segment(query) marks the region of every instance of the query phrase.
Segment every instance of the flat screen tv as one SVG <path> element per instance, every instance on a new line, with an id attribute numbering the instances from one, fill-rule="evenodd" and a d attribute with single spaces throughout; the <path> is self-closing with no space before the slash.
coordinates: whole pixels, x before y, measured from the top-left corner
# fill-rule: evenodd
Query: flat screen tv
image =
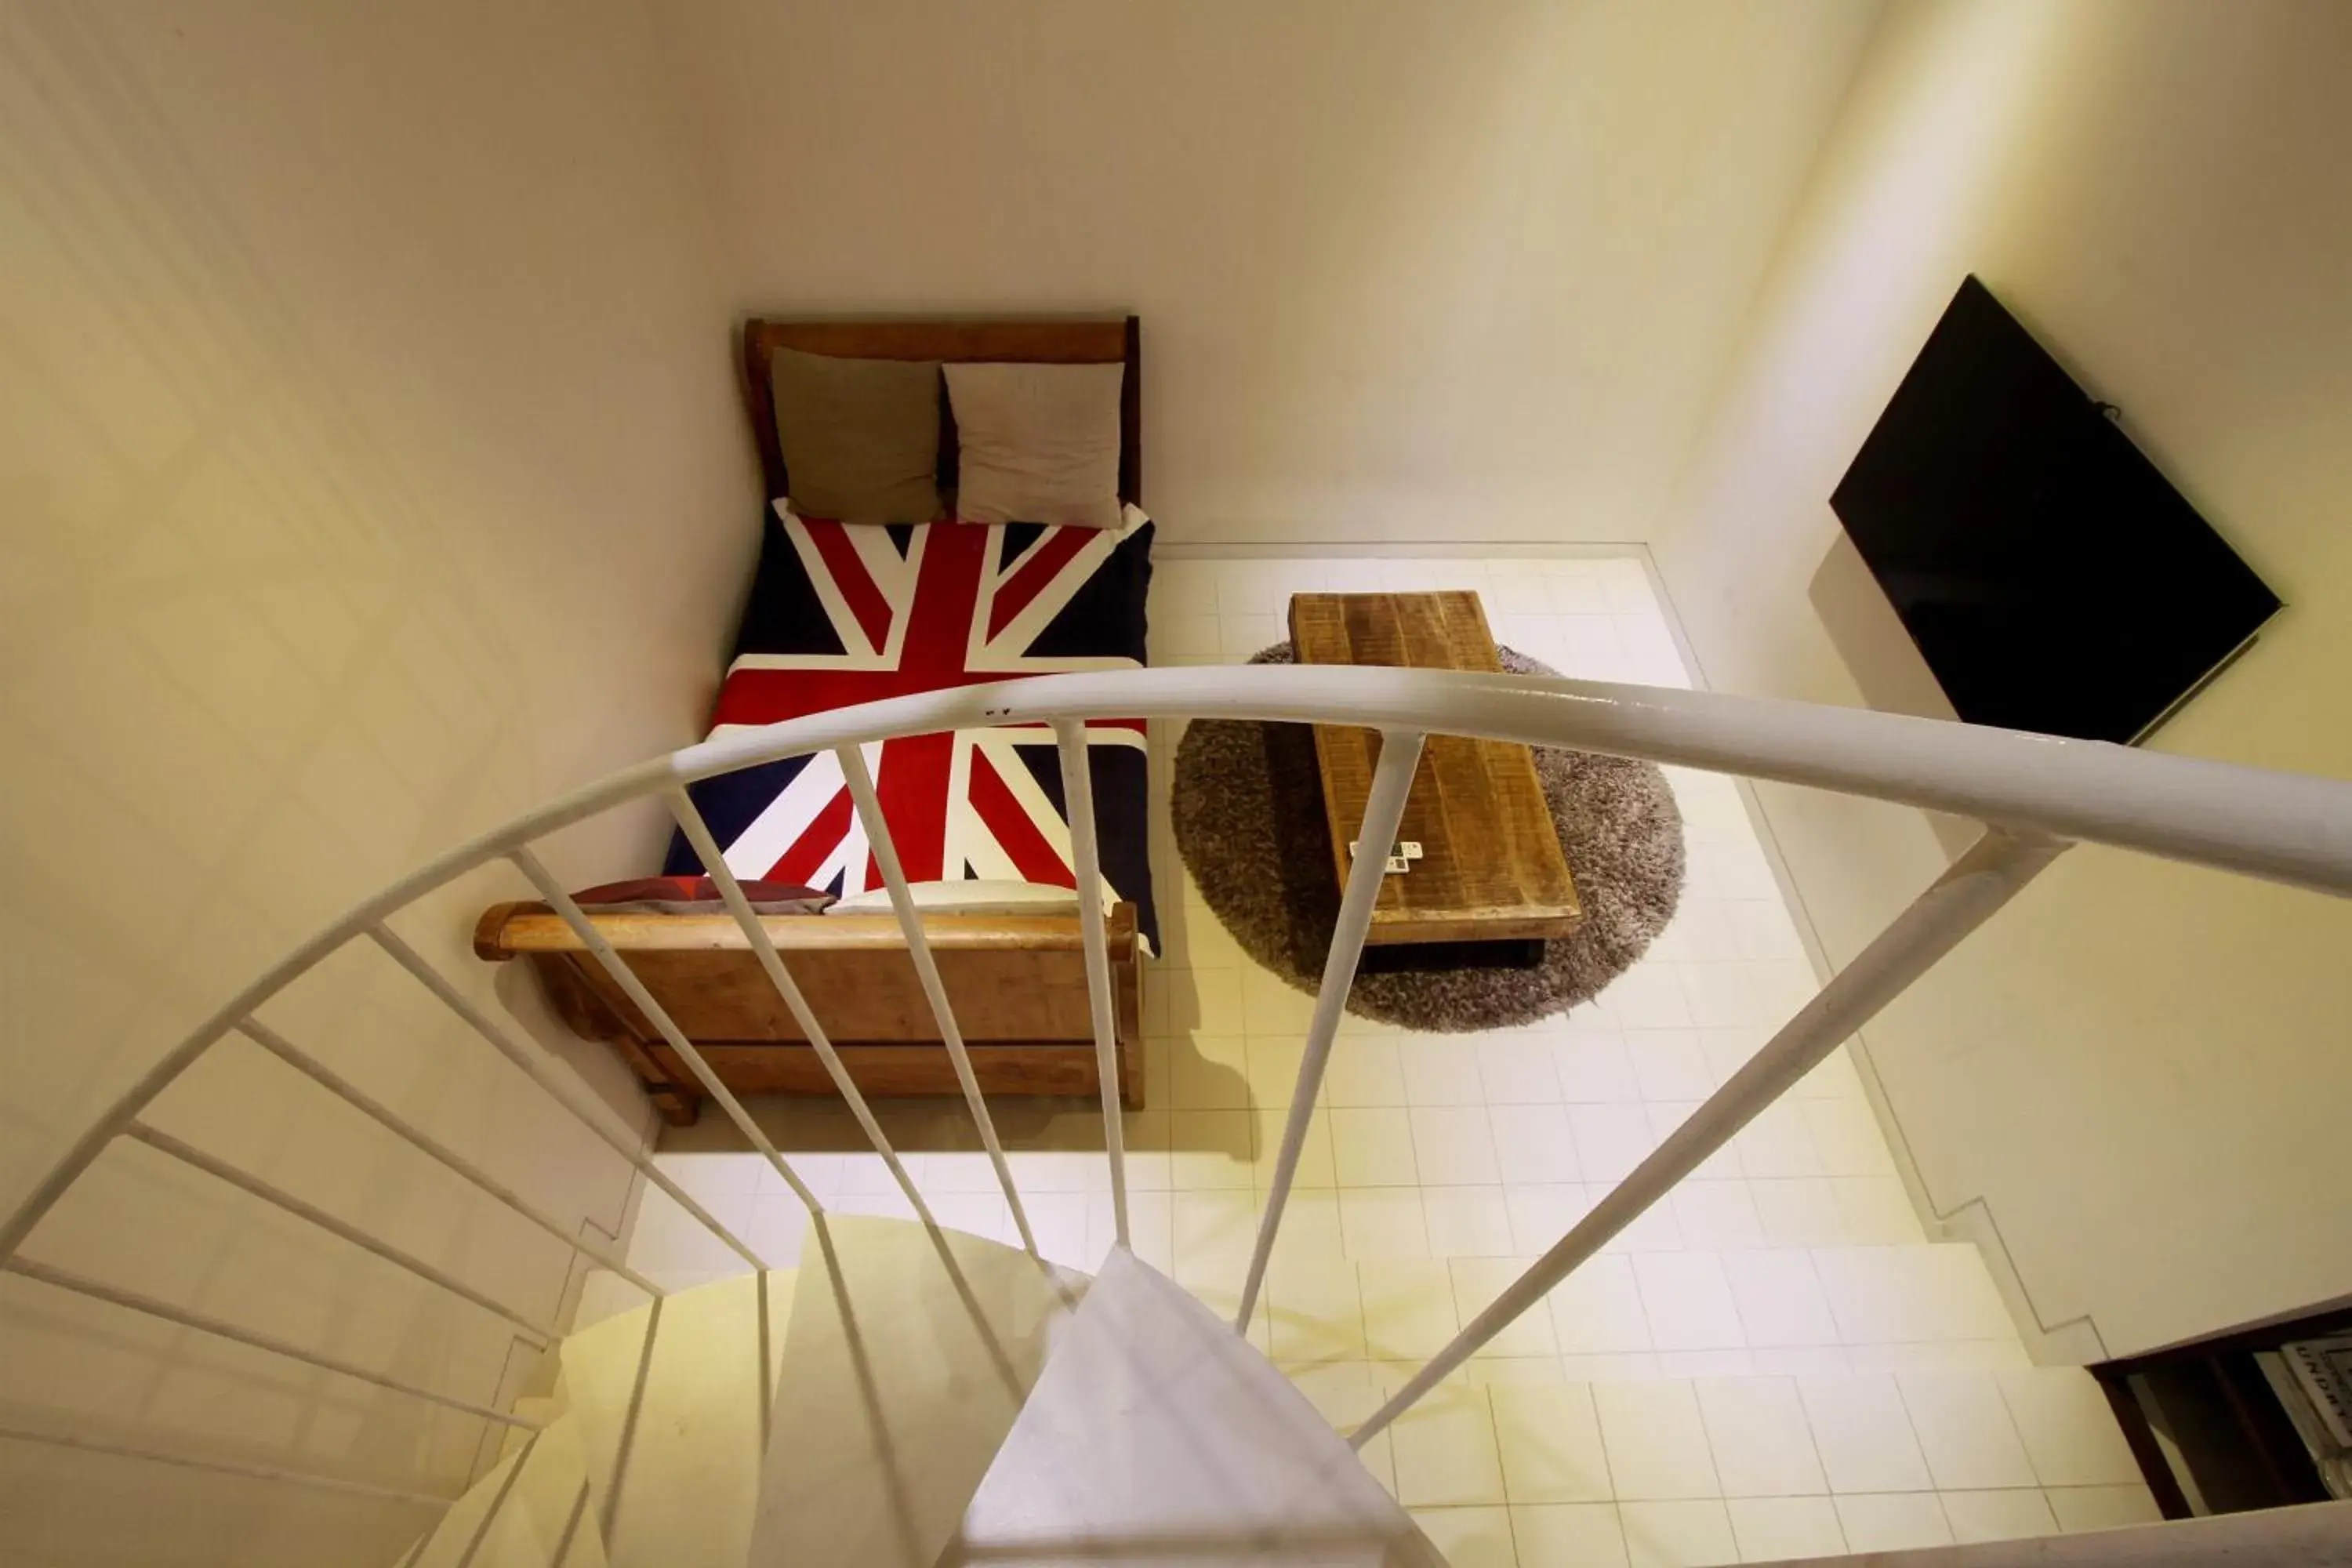
<path id="1" fill-rule="evenodd" d="M 1831 498 L 1834 510 L 1963 721 L 2121 743 L 2141 739 L 2248 645 L 2282 602 L 1978 279 L 1965 281 Z"/>

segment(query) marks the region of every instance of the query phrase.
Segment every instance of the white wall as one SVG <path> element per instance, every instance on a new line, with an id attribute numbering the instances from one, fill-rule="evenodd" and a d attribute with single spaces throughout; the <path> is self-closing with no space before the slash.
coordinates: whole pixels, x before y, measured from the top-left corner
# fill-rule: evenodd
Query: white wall
<path id="1" fill-rule="evenodd" d="M 1658 562 L 1710 681 L 1721 689 L 1853 703 L 1865 689 L 1826 633 L 1809 592 L 1839 532 L 1826 497 L 1963 274 L 1973 270 L 2059 354 L 2290 605 L 2259 646 L 2157 737 L 2156 749 L 2352 777 L 2352 11 L 2327 0 L 2210 5 L 2192 0 L 1960 0 L 1897 6 L 1869 53 L 1654 540 Z M 2107 1351 L 2121 1353 L 2352 1292 L 2352 1146 L 2341 1135 L 2343 1041 L 2352 1009 L 2352 907 L 2097 849 L 2076 849 L 1867 1035 L 1873 1058 L 1935 1205 L 1985 1197 L 2045 1324 L 2089 1315 Z M 1943 865 L 1946 856 L 1919 814 L 1767 788 L 1763 804 L 1828 954 L 1843 963 Z"/>
<path id="2" fill-rule="evenodd" d="M 698 731 L 755 538 L 756 492 L 730 371 L 728 294 L 678 104 L 634 1 L 362 6 L 240 0 L 193 6 L 126 1 L 0 12 L 0 1208 L 9 1207 L 109 1099 L 239 984 L 345 904 L 467 833 Z M 454 1486 L 477 1460 L 478 1423 L 9 1279 L 0 1280 L 0 1415 L 408 1485 Z M 132 1148 L 116 1150 L 36 1235 L 28 1252 L 482 1399 L 519 1364 L 505 1326 Z M 484 1204 L 249 1047 L 226 1046 L 164 1099 L 154 1120 L 388 1233 L 535 1314 L 559 1308 L 570 1250 Z M 373 1091 L 550 1205 L 607 1229 L 618 1225 L 630 1173 L 380 958 L 340 957 L 266 1015 Z M 11 1561 L 388 1561 L 421 1513 L 0 1442 L 0 1510 Z M 520 887 L 514 874 L 475 878 L 398 923 L 487 999 L 493 976 L 465 947 L 473 912 Z M 641 867 L 659 840 L 644 816 L 560 843 L 558 870 L 583 877 Z M 643 1108 L 601 1051 L 576 1058 L 635 1118 Z"/>
<path id="3" fill-rule="evenodd" d="M 674 12 L 746 310 L 1137 310 L 1145 321 L 1147 500 L 1169 541 L 1633 540 L 1654 514 L 1872 18 L 1877 0 L 1814 0 L 1752 6 L 1534 0 L 1464 5 L 1427 0 L 1217 0 L 1142 6 L 1081 0 L 884 0 L 847 6 L 799 0 L 709 0 Z"/>

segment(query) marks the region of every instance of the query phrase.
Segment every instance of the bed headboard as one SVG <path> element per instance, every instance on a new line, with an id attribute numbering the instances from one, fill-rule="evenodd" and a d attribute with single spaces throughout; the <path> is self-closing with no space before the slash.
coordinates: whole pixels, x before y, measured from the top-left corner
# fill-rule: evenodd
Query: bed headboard
<path id="1" fill-rule="evenodd" d="M 1124 363 L 1118 494 L 1126 503 L 1141 505 L 1139 318 L 1114 317 L 925 319 L 750 319 L 741 329 L 746 401 L 771 500 L 788 495 L 787 475 L 776 433 L 769 367 L 772 352 L 780 347 L 839 357 L 918 360 L 1079 363 Z M 956 483 L 958 444 L 951 407 L 942 383 L 939 480 L 943 493 Z"/>

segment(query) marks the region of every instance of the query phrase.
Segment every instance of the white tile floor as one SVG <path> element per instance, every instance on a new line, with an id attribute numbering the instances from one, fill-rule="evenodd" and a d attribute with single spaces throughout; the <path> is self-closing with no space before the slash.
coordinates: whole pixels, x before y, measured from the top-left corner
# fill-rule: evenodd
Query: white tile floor
<path id="1" fill-rule="evenodd" d="M 2080 1371 L 2032 1367 L 1972 1247 L 1929 1243 L 1910 1206 L 1852 1066 L 1841 1054 L 1364 1453 L 1459 1568 L 1559 1563 L 1703 1563 L 1993 1539 L 2153 1520 L 2156 1510 L 2095 1384 Z M 1538 1027 L 1473 1037 L 1423 1037 L 1346 1019 L 1253 1336 L 1337 1425 L 1358 1421 L 1717 1087 L 1814 987 L 1814 978 L 1737 790 L 1722 778 L 1668 769 L 1685 822 L 1690 871 L 1677 918 L 1642 962 L 1591 1004 Z M 1148 1107 L 1127 1119 L 1135 1250 L 1215 1307 L 1234 1310 L 1311 1001 L 1254 968 L 1197 900 L 1167 837 L 1164 782 L 1174 735 L 1155 733 L 1155 852 L 1165 951 L 1147 984 Z M 1465 587 L 1479 591 L 1498 639 L 1576 677 L 1690 684 L 1641 561 L 1601 559 L 1175 561 L 1161 563 L 1153 587 L 1151 643 L 1156 662 L 1234 662 L 1279 638 L 1287 595 L 1301 590 Z M 1097 1116 L 1088 1106 L 1013 1102 L 998 1107 L 999 1126 L 1042 1250 L 1091 1268 L 1111 1243 Z M 892 1138 L 941 1221 L 1010 1241 L 1009 1214 L 960 1106 L 887 1110 Z M 664 1156 L 681 1183 L 779 1263 L 798 1245 L 800 1206 L 709 1115 Z M 838 1107 L 780 1100 L 761 1108 L 772 1133 L 828 1205 L 855 1212 L 908 1212 Z M 656 1196 L 632 1238 L 632 1263 L 681 1281 L 730 1271 L 731 1258 Z"/>

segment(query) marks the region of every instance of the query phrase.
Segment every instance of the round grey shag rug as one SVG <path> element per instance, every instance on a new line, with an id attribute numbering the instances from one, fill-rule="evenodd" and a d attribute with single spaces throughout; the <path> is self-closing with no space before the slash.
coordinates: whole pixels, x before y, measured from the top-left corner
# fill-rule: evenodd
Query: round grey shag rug
<path id="1" fill-rule="evenodd" d="M 1475 943 L 1369 948 L 1347 1004 L 1358 1015 L 1423 1032 L 1462 1032 L 1526 1026 L 1589 999 L 1637 960 L 1675 913 L 1685 872 L 1682 824 L 1667 782 L 1654 764 L 1555 748 L 1535 748 L 1537 770 L 1574 880 L 1586 923 L 1575 935 L 1541 943 Z M 1311 729 L 1300 724 L 1194 720 L 1178 747 L 1171 794 L 1172 824 L 1178 850 L 1211 910 L 1248 955 L 1304 992 L 1317 990 L 1339 903 Z M 1504 647 L 1500 663 L 1512 674 L 1555 675 L 1539 662 Z M 1251 663 L 1293 663 L 1293 648 L 1286 641 L 1260 651 Z"/>

